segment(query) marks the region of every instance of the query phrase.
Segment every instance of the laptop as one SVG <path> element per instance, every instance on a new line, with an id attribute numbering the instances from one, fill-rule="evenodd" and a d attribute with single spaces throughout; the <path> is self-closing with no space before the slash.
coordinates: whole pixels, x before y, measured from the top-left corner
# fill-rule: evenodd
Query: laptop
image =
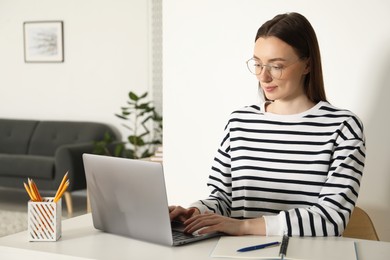
<path id="1" fill-rule="evenodd" d="M 198 235 L 188 234 L 183 232 L 184 226 L 177 223 L 171 223 L 169 215 L 167 196 L 162 163 L 90 154 L 83 154 L 83 159 L 94 227 L 105 232 L 159 244 L 173 246 L 181 245 L 221 235 L 218 233 L 203 235 Z"/>

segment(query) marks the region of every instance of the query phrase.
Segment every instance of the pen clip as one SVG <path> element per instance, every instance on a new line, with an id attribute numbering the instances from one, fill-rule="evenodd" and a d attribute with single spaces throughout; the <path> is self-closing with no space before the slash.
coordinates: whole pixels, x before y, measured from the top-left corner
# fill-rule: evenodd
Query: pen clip
<path id="1" fill-rule="evenodd" d="M 286 255 L 289 241 L 289 236 L 285 235 L 284 234 L 282 241 L 279 253 L 279 255 L 281 258 L 283 260 Z"/>

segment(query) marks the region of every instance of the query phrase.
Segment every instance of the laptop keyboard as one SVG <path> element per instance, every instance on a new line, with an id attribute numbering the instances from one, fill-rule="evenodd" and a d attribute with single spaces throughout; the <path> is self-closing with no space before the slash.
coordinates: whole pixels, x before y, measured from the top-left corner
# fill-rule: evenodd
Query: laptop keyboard
<path id="1" fill-rule="evenodd" d="M 176 241 L 184 240 L 189 239 L 194 237 L 194 235 L 185 233 L 180 231 L 174 230 L 172 230 L 173 240 Z"/>

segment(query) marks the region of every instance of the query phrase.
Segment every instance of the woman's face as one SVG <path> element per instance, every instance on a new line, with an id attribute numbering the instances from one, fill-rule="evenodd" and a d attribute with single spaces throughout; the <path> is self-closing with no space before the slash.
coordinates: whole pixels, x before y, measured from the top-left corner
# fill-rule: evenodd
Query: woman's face
<path id="1" fill-rule="evenodd" d="M 268 66 L 264 66 L 257 78 L 258 79 L 266 97 L 270 100 L 290 101 L 302 95 L 306 95 L 304 92 L 304 81 L 305 75 L 309 72 L 308 59 L 300 59 L 292 47 L 283 41 L 276 37 L 271 36 L 265 38 L 261 37 L 256 41 L 254 51 L 254 58 L 258 63 L 258 67 L 261 68 L 261 65 L 270 65 Z"/>

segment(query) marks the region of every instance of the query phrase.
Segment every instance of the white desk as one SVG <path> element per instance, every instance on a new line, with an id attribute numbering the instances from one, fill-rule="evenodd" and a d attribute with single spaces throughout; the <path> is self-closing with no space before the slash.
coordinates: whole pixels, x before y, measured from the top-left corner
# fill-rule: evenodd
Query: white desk
<path id="1" fill-rule="evenodd" d="M 62 221 L 62 236 L 58 242 L 27 242 L 27 231 L 0 238 L 0 258 L 3 259 L 2 254 L 5 256 L 38 256 L 42 259 L 53 259 L 53 254 L 62 255 L 57 259 L 78 259 L 82 258 L 99 259 L 158 259 L 165 260 L 184 259 L 188 260 L 217 259 L 209 257 L 219 238 L 215 238 L 179 247 L 167 247 L 139 241 L 119 236 L 108 234 L 97 230 L 93 228 L 91 214 L 87 214 L 81 216 Z M 390 243 L 362 240 L 355 240 L 357 244 L 358 260 L 379 259 L 390 256 Z M 342 240 L 348 238 L 336 237 L 315 239 L 329 239 Z"/>

